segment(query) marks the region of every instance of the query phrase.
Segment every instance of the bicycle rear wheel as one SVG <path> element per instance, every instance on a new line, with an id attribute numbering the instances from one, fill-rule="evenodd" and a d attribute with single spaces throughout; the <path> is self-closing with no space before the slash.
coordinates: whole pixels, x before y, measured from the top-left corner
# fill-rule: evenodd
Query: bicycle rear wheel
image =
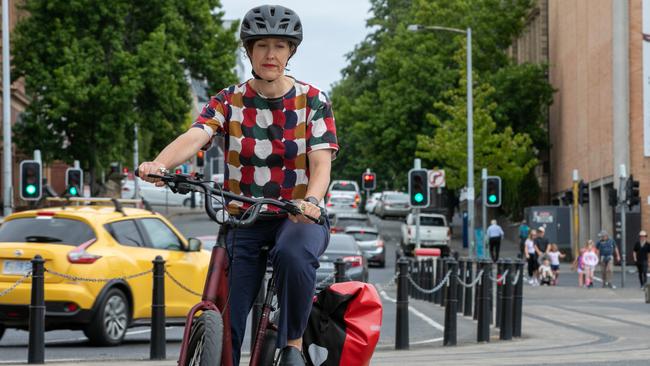
<path id="1" fill-rule="evenodd" d="M 186 366 L 212 366 L 221 365 L 221 360 L 223 333 L 223 320 L 221 315 L 218 311 L 210 310 L 206 310 L 193 322 L 189 340 L 187 358 L 188 360 Z"/>

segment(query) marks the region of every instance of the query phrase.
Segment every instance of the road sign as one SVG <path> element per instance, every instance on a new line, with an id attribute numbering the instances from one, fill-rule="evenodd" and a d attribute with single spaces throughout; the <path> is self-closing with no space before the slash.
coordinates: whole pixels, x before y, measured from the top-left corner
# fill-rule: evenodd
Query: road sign
<path id="1" fill-rule="evenodd" d="M 433 188 L 445 187 L 446 186 L 445 177 L 445 171 L 443 170 L 429 170 L 428 173 L 428 178 L 429 186 Z"/>

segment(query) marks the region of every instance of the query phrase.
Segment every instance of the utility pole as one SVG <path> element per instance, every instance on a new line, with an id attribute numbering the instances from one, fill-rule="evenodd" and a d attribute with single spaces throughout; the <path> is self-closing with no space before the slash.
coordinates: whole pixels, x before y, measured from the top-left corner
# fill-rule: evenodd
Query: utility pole
<path id="1" fill-rule="evenodd" d="M 481 174 L 482 186 L 481 190 L 482 222 L 482 233 L 483 233 L 482 237 L 483 239 L 481 245 L 483 245 L 483 254 L 485 258 L 489 257 L 486 255 L 487 251 L 486 245 L 487 241 L 487 232 L 486 234 L 487 226 L 487 208 L 486 203 L 487 199 L 486 195 L 487 189 L 487 180 L 488 172 L 487 168 L 483 168 Z"/>
<path id="2" fill-rule="evenodd" d="M 577 169 L 573 169 L 573 183 L 572 187 L 573 195 L 573 201 L 572 205 L 573 211 L 573 249 L 574 258 L 578 258 L 579 254 L 579 246 L 580 248 L 579 239 L 580 224 L 579 215 L 579 207 L 578 196 L 579 192 L 578 188 L 579 182 L 579 174 Z"/>
<path id="3" fill-rule="evenodd" d="M 619 171 L 619 194 L 622 199 L 619 200 L 620 204 L 621 222 L 621 287 L 624 288 L 625 287 L 626 253 L 626 215 L 628 206 L 627 202 L 631 197 L 627 197 L 627 179 L 626 168 L 625 164 L 621 164 Z"/>
<path id="4" fill-rule="evenodd" d="M 11 102 L 10 73 L 9 12 L 9 0 L 2 0 L 2 60 L 3 98 L 3 215 L 8 217 L 12 212 L 13 201 L 12 174 L 12 146 L 11 123 Z"/>
<path id="5" fill-rule="evenodd" d="M 136 122 L 134 125 L 134 133 L 133 152 L 134 150 L 133 157 L 133 162 L 134 166 L 133 170 L 134 174 L 134 199 L 139 199 L 139 185 L 138 178 L 135 174 L 135 170 L 139 167 L 139 158 L 138 135 L 138 126 Z"/>

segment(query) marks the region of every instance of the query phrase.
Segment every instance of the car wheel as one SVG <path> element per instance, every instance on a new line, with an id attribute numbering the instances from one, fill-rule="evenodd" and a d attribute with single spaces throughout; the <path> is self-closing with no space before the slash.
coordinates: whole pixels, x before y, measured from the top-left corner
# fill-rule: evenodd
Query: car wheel
<path id="1" fill-rule="evenodd" d="M 84 331 L 85 335 L 89 338 L 91 344 L 101 346 L 112 346 L 119 345 L 123 340 L 127 330 L 129 319 L 129 304 L 127 299 L 123 292 L 116 288 L 109 290 L 105 297 L 98 307 L 91 323 Z"/>
<path id="2" fill-rule="evenodd" d="M 4 325 L 0 325 L 0 340 L 1 340 L 5 332 L 5 327 Z"/>

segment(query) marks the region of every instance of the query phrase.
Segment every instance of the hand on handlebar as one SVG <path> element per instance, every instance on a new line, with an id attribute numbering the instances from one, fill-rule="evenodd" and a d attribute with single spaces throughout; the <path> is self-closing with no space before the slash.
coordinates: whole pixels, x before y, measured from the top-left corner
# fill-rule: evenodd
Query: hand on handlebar
<path id="1" fill-rule="evenodd" d="M 310 217 L 316 220 L 321 216 L 321 208 L 315 205 L 310 202 L 301 200 L 297 202 L 297 204 L 303 213 L 300 215 L 293 215 L 289 214 L 289 218 L 292 222 L 297 223 L 302 223 L 313 224 L 314 222 Z"/>
<path id="2" fill-rule="evenodd" d="M 155 162 L 142 162 L 137 169 L 137 173 L 140 178 L 148 182 L 153 183 L 157 186 L 160 187 L 166 184 L 158 178 L 154 178 L 149 176 L 151 174 L 158 175 L 162 175 L 165 170 L 166 170 L 165 166 L 161 163 Z"/>

